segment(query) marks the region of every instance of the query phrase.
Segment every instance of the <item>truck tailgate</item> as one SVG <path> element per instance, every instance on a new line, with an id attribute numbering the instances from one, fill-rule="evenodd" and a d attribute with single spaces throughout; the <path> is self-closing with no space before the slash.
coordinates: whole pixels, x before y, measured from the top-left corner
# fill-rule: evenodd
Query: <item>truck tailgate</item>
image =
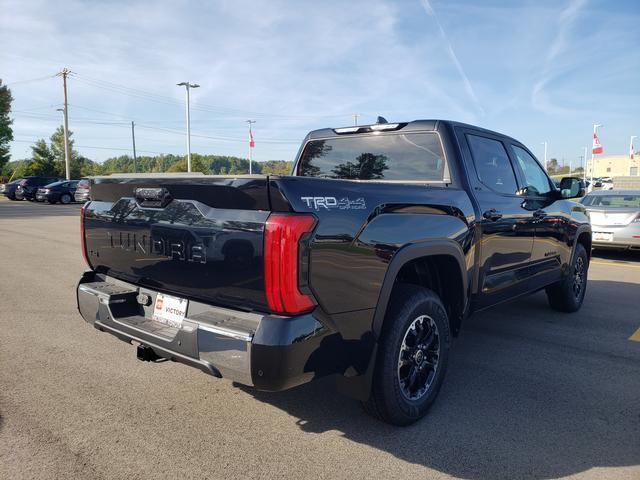
<path id="1" fill-rule="evenodd" d="M 94 270 L 128 282 L 166 292 L 177 296 L 249 310 L 267 310 L 264 289 L 263 244 L 264 225 L 270 213 L 268 176 L 254 176 L 245 178 L 206 176 L 162 176 L 113 177 L 95 178 L 90 192 L 92 201 L 85 206 L 84 225 L 87 259 Z"/>

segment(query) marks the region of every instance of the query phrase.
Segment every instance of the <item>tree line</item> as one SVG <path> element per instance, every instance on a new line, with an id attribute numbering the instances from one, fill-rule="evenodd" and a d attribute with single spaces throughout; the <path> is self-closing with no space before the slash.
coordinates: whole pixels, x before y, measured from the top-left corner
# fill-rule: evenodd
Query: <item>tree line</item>
<path id="1" fill-rule="evenodd" d="M 78 153 L 74 147 L 73 133 L 69 131 L 70 165 L 71 178 L 75 179 L 95 175 L 106 175 L 112 173 L 132 173 L 187 172 L 187 162 L 185 157 L 180 155 L 166 154 L 151 156 L 138 156 L 135 162 L 131 155 L 123 155 L 110 158 L 101 163 L 96 162 Z M 64 131 L 61 125 L 48 140 L 39 138 L 31 147 L 31 158 L 6 162 L 1 166 L 0 174 L 5 180 L 19 178 L 30 175 L 56 176 L 65 177 Z M 249 159 L 231 156 L 207 155 L 192 153 L 192 170 L 206 174 L 228 175 L 249 174 Z M 256 174 L 275 175 L 286 175 L 290 173 L 292 161 L 272 160 L 263 162 L 253 162 L 252 172 Z"/>

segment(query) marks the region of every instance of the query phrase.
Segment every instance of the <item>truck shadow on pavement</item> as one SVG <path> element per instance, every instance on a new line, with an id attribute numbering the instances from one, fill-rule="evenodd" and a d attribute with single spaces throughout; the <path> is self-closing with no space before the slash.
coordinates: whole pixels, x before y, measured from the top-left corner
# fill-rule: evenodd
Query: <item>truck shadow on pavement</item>
<path id="1" fill-rule="evenodd" d="M 323 379 L 287 392 L 267 393 L 244 389 L 258 400 L 282 409 L 298 419 L 297 424 L 304 432 L 319 433 L 336 430 L 348 439 L 389 453 L 400 459 L 456 476 L 469 479 L 526 478 L 544 479 L 561 477 L 585 471 L 595 467 L 640 465 L 640 417 L 637 412 L 640 395 L 640 344 L 626 340 L 640 324 L 637 307 L 638 284 L 600 281 L 589 281 L 591 293 L 579 314 L 569 315 L 550 310 L 543 293 L 479 314 L 467 322 L 461 335 L 455 340 L 447 376 L 439 396 L 426 418 L 410 427 L 396 428 L 369 418 L 356 403 L 336 393 L 331 379 Z M 614 306 L 619 300 L 614 312 L 603 306 Z"/>

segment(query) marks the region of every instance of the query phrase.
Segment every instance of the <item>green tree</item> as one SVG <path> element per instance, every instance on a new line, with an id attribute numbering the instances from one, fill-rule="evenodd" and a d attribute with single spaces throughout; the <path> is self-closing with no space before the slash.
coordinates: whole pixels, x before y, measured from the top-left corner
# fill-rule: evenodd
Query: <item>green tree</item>
<path id="1" fill-rule="evenodd" d="M 552 175 L 556 174 L 558 172 L 559 164 L 557 159 L 555 158 L 551 158 L 547 163 L 546 168 L 549 174 Z"/>
<path id="2" fill-rule="evenodd" d="M 261 164 L 262 169 L 261 173 L 265 175 L 289 175 L 291 172 L 292 162 L 288 161 L 266 161 Z"/>
<path id="3" fill-rule="evenodd" d="M 199 155 L 192 155 L 192 172 L 201 172 L 205 174 L 210 174 L 211 172 L 209 166 L 203 158 Z M 187 172 L 187 162 L 186 158 L 173 163 L 166 171 L 169 172 Z"/>
<path id="4" fill-rule="evenodd" d="M 0 171 L 10 159 L 9 143 L 13 140 L 12 120 L 9 116 L 11 109 L 11 105 L 13 98 L 10 91 L 6 85 L 2 86 L 2 81 L 0 78 Z"/>
<path id="5" fill-rule="evenodd" d="M 56 160 L 55 155 L 44 139 L 40 139 L 31 147 L 32 151 L 32 157 L 25 169 L 25 175 L 44 175 L 48 176 L 61 175 L 59 163 Z"/>

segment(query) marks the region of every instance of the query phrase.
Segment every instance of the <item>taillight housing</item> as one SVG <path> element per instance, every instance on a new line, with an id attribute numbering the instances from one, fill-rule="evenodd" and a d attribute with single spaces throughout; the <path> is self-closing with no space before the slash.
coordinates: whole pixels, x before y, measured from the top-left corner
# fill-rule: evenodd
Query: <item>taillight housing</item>
<path id="1" fill-rule="evenodd" d="M 315 305 L 314 299 L 309 293 L 305 293 L 300 290 L 301 282 L 306 284 L 306 278 L 300 278 L 302 272 L 307 273 L 307 265 L 300 264 L 309 260 L 303 255 L 307 248 L 302 244 L 315 225 L 315 216 L 308 214 L 296 214 L 272 213 L 268 218 L 265 225 L 264 246 L 264 273 L 265 293 L 269 309 L 274 312 L 284 314 L 298 314 L 311 310 Z"/>
<path id="2" fill-rule="evenodd" d="M 85 234 L 85 209 L 88 203 L 86 203 L 81 207 L 80 214 L 80 231 L 81 239 L 80 237 L 81 243 L 82 253 L 85 261 L 91 269 L 91 265 L 88 258 Z"/>

